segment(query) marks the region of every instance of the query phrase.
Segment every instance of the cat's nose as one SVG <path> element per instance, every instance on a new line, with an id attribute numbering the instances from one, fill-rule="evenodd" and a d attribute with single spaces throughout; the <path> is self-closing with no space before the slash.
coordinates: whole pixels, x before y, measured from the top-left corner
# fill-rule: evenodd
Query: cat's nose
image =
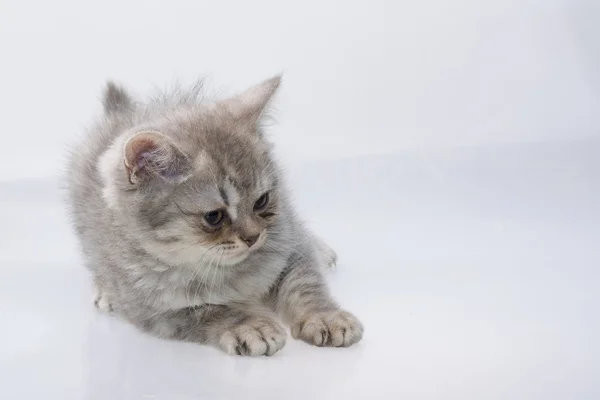
<path id="1" fill-rule="evenodd" d="M 257 241 L 259 237 L 259 235 L 252 235 L 254 236 L 242 237 L 241 238 L 248 246 L 249 247 L 253 246 Z"/>

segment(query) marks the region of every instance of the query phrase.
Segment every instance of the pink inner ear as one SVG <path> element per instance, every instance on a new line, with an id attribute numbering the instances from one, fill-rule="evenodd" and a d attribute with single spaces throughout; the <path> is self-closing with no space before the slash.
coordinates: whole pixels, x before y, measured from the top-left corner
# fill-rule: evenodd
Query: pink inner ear
<path id="1" fill-rule="evenodd" d="M 181 177 L 183 173 L 189 169 L 189 164 L 186 157 L 174 147 L 168 138 L 157 132 L 139 132 L 126 144 L 125 153 L 125 165 L 128 171 L 129 179 L 133 184 L 139 178 L 161 178 L 171 180 L 177 180 Z"/>
<path id="2" fill-rule="evenodd" d="M 155 150 L 158 146 L 154 138 L 146 137 L 139 137 L 131 140 L 128 145 L 126 151 L 126 158 L 129 168 L 133 168 L 135 172 L 141 169 L 145 166 L 145 156 Z"/>

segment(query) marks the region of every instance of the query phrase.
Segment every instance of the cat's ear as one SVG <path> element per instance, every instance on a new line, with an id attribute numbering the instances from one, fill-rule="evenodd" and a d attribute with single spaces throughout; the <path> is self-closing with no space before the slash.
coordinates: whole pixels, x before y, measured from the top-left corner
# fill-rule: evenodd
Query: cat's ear
<path id="1" fill-rule="evenodd" d="M 192 168 L 189 158 L 175 146 L 169 138 L 159 132 L 151 131 L 137 133 L 126 142 L 124 150 L 124 162 L 128 175 L 130 183 L 135 184 L 158 179 L 164 181 L 175 183 L 182 182 L 190 176 Z"/>
<path id="2" fill-rule="evenodd" d="M 235 119 L 251 124 L 257 124 L 264 113 L 269 103 L 280 85 L 282 78 L 280 74 L 250 88 L 238 95 L 220 102 Z"/>
<path id="3" fill-rule="evenodd" d="M 104 110 L 106 114 L 111 114 L 130 110 L 133 106 L 133 102 L 129 94 L 121 87 L 110 81 L 106 85 L 103 96 L 102 103 L 103 101 Z"/>

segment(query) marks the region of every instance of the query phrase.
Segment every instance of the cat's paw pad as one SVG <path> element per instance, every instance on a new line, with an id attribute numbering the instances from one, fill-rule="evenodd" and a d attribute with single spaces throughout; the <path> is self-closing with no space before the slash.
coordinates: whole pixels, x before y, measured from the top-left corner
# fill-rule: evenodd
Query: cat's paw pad
<path id="1" fill-rule="evenodd" d="M 348 312 L 341 310 L 316 313 L 301 321 L 296 323 L 292 327 L 292 336 L 295 338 L 317 346 L 347 347 L 361 340 L 364 329 L 362 324 L 355 316 Z"/>
<path id="2" fill-rule="evenodd" d="M 224 351 L 230 354 L 257 356 L 265 355 L 270 356 L 274 354 L 285 345 L 287 335 L 285 329 L 276 322 L 267 318 L 251 318 L 251 319 L 239 325 L 233 327 L 222 334 L 220 338 L 219 345 Z"/>

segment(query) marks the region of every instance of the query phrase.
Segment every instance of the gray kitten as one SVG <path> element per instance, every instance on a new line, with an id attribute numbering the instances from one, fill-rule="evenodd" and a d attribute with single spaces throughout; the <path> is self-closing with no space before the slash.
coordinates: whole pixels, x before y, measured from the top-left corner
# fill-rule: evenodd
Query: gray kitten
<path id="1" fill-rule="evenodd" d="M 338 306 L 330 295 L 322 274 L 324 269 L 335 261 L 335 253 L 300 223 L 291 206 L 280 172 L 271 155 L 271 146 L 263 136 L 260 126 L 265 109 L 280 84 L 280 77 L 274 77 L 232 98 L 210 103 L 201 99 L 201 86 L 161 96 L 146 103 L 135 102 L 123 89 L 109 83 L 104 96 L 104 117 L 72 152 L 68 169 L 69 198 L 74 225 L 81 242 L 85 263 L 93 274 L 96 292 L 95 303 L 100 310 L 113 312 L 143 330 L 159 337 L 216 345 L 228 353 L 246 355 L 272 355 L 284 346 L 287 334 L 281 323 L 290 324 L 292 336 L 318 346 L 348 346 L 361 340 L 363 328 L 358 319 Z"/>

